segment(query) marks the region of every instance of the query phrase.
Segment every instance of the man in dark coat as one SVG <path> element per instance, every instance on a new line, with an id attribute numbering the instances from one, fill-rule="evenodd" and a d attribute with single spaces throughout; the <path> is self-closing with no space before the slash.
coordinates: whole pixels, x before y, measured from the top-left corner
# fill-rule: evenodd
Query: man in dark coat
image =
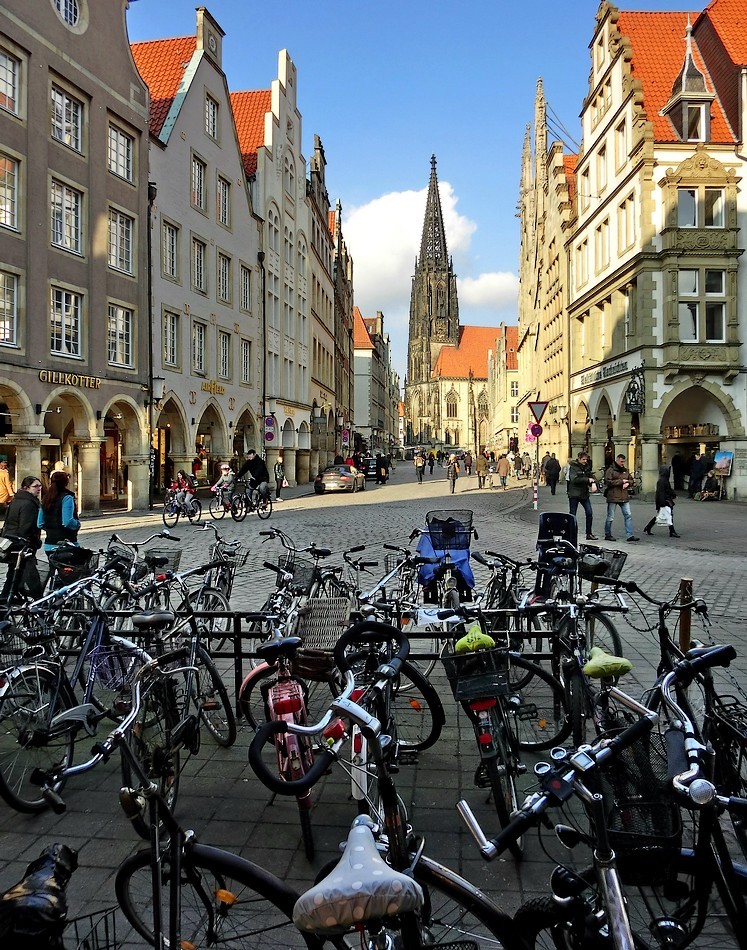
<path id="1" fill-rule="evenodd" d="M 251 487 L 257 488 L 264 499 L 269 498 L 269 473 L 266 464 L 262 458 L 258 455 L 254 449 L 249 449 L 247 453 L 247 458 L 237 473 L 237 479 L 243 478 L 245 474 L 249 474 L 249 483 Z"/>
<path id="2" fill-rule="evenodd" d="M 631 484 L 631 479 L 626 464 L 626 460 L 624 454 L 618 454 L 613 462 L 605 472 L 605 491 L 607 502 L 607 514 L 605 524 L 605 540 L 610 541 L 616 540 L 611 534 L 616 505 L 620 507 L 623 515 L 627 542 L 636 542 L 640 539 L 634 536 L 633 524 L 629 501 L 629 494 L 628 490 Z"/>
<path id="3" fill-rule="evenodd" d="M 689 498 L 693 499 L 695 494 L 701 491 L 702 482 L 707 470 L 705 461 L 700 453 L 695 453 L 690 463 L 688 491 Z"/>
<path id="4" fill-rule="evenodd" d="M 41 547 L 41 532 L 37 524 L 40 505 L 39 498 L 42 487 L 41 480 L 34 476 L 28 476 L 23 479 L 20 488 L 9 505 L 2 535 L 9 538 L 20 538 L 36 551 Z M 18 571 L 16 571 L 17 558 L 11 556 L 4 585 L 0 594 L 0 602 L 5 605 L 14 592 L 23 587 L 32 598 L 37 599 L 42 596 L 42 586 L 35 557 L 31 556 L 24 558 Z M 15 576 L 20 572 L 20 577 Z"/>
<path id="5" fill-rule="evenodd" d="M 556 494 L 556 488 L 560 476 L 561 466 L 554 453 L 544 462 L 544 469 L 546 484 L 550 487 L 552 496 Z"/>
<path id="6" fill-rule="evenodd" d="M 593 511 L 590 499 L 591 485 L 596 484 L 592 475 L 591 462 L 589 455 L 585 450 L 581 450 L 575 460 L 570 461 L 567 482 L 567 490 L 569 501 L 569 510 L 571 515 L 576 516 L 577 509 L 579 504 L 584 508 L 586 519 L 586 540 L 598 540 L 592 533 L 593 521 Z"/>

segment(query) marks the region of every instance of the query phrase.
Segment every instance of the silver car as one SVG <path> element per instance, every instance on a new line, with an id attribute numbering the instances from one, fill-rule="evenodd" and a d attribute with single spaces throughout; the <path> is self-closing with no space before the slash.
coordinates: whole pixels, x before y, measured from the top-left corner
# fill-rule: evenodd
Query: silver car
<path id="1" fill-rule="evenodd" d="M 314 489 L 317 494 L 336 491 L 349 492 L 355 492 L 359 490 L 365 490 L 365 475 L 353 466 L 342 464 L 329 466 L 318 474 L 314 482 Z"/>

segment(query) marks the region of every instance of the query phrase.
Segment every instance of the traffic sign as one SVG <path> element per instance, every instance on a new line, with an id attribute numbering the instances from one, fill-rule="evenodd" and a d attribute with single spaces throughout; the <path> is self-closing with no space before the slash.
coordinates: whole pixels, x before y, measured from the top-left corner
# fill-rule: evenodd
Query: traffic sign
<path id="1" fill-rule="evenodd" d="M 531 433 L 537 438 L 542 434 L 543 430 L 541 425 L 535 422 L 530 428 Z"/>
<path id="2" fill-rule="evenodd" d="M 548 402 L 541 402 L 537 401 L 528 403 L 529 408 L 537 423 L 540 423 L 548 405 Z"/>

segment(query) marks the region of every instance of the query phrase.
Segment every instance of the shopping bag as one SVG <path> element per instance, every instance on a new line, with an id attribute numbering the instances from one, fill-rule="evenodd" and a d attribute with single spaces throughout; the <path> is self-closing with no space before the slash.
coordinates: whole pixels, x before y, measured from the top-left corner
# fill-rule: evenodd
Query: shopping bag
<path id="1" fill-rule="evenodd" d="M 671 527 L 673 523 L 671 507 L 665 506 L 660 508 L 657 514 L 655 521 L 656 525 Z"/>
<path id="2" fill-rule="evenodd" d="M 288 486 L 288 482 L 287 478 L 284 477 L 282 481 L 282 487 L 287 488 Z"/>

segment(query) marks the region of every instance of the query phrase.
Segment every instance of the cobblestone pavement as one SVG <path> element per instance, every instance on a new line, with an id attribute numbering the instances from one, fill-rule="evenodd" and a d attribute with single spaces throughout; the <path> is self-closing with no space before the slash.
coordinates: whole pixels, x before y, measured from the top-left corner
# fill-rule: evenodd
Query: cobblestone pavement
<path id="1" fill-rule="evenodd" d="M 539 512 L 568 510 L 563 482 L 554 497 L 541 486 L 538 511 L 533 509 L 531 486 L 513 480 L 508 491 L 477 488 L 476 477 L 461 477 L 452 496 L 442 469 L 417 484 L 412 463 L 400 463 L 386 487 L 369 484 L 364 494 L 317 497 L 307 488 L 288 489 L 267 524 L 250 517 L 239 526 L 227 519 L 217 525 L 227 538 L 239 537 L 257 553 L 238 578 L 232 606 L 240 611 L 259 607 L 271 583 L 261 561 L 275 559 L 283 552 L 276 541 L 261 545 L 258 532 L 270 524 L 286 530 L 300 547 L 313 541 L 339 551 L 354 544 L 407 543 L 411 528 L 423 525 L 426 511 L 436 508 L 471 508 L 479 535 L 473 550 L 502 550 L 516 557 L 533 555 Z M 250 772 L 246 759 L 251 730 L 242 726 L 234 748 L 221 751 L 207 738 L 183 775 L 177 816 L 203 840 L 256 860 L 300 888 L 310 885 L 317 870 L 333 857 L 354 813 L 343 771 L 332 771 L 315 790 L 314 824 L 318 857 L 310 864 L 301 850 L 295 800 L 270 802 L 270 796 Z M 441 670 L 433 674 L 446 707 L 447 725 L 438 745 L 401 769 L 397 783 L 416 830 L 426 834 L 426 851 L 459 871 L 512 913 L 522 901 L 543 892 L 550 865 L 535 836 L 530 836 L 520 866 L 510 857 L 485 865 L 453 808 L 457 798 L 467 797 L 489 830 L 497 831 L 492 808 L 472 782 L 477 760 L 472 732 L 453 702 Z M 598 543 L 628 553 L 623 575 L 663 598 L 673 596 L 682 577 L 693 578 L 695 593 L 707 599 L 713 624 L 706 636 L 733 643 L 744 653 L 745 558 L 743 549 L 747 507 L 730 503 L 702 504 L 685 498 L 678 502 L 674 514 L 681 539 L 669 539 L 660 527 L 650 539 L 641 533 L 654 508 L 650 502 L 634 499 L 631 508 L 640 543 Z M 61 840 L 79 849 L 81 866 L 69 888 L 73 913 L 85 913 L 114 904 L 113 875 L 122 859 L 140 846 L 118 808 L 119 764 L 114 761 L 88 775 L 70 780 L 64 794 L 69 808 L 64 815 L 18 815 L 0 801 L 0 890 L 17 880 L 28 861 L 47 843 Z M 103 546 L 114 530 L 131 539 L 142 539 L 162 526 L 159 510 L 142 515 L 108 513 L 85 521 L 80 541 L 91 547 Z M 618 624 L 640 685 L 650 680 L 657 647 L 640 614 L 633 612 Z M 182 538 L 182 570 L 205 560 L 210 535 L 181 524 L 172 532 Z M 602 537 L 606 502 L 597 496 L 594 502 L 594 531 Z M 745 684 L 745 661 L 739 658 L 736 677 Z M 624 538 L 619 511 L 613 530 Z M 88 742 L 79 740 L 80 757 L 88 751 Z M 558 850 L 548 832 L 542 840 Z M 227 680 L 233 677 L 225 660 Z"/>

